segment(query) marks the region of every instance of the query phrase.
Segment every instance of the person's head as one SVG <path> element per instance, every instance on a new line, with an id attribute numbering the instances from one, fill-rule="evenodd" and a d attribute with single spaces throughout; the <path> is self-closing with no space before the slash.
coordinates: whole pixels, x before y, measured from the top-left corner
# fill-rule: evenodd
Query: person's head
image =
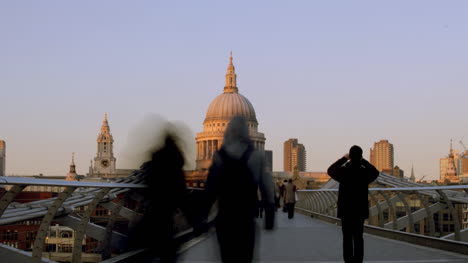
<path id="1" fill-rule="evenodd" d="M 240 116 L 236 116 L 232 118 L 227 127 L 224 136 L 224 141 L 223 143 L 227 145 L 235 143 L 243 143 L 250 144 L 251 142 L 249 135 L 249 132 L 247 124 L 245 118 L 244 118 Z"/>
<path id="2" fill-rule="evenodd" d="M 362 158 L 362 154 L 363 152 L 360 146 L 355 145 L 351 147 L 349 151 L 349 157 L 351 161 L 360 161 Z"/>
<path id="3" fill-rule="evenodd" d="M 292 179 L 290 179 L 289 178 L 288 183 L 292 183 Z"/>

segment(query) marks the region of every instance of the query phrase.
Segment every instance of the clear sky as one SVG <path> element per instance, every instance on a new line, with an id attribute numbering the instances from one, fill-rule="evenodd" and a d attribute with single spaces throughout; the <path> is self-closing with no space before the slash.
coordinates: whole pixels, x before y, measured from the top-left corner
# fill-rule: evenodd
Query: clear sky
<path id="1" fill-rule="evenodd" d="M 110 125 L 114 137 L 118 169 L 122 167 L 125 146 L 132 143 L 131 133 L 147 115 L 155 113 L 169 120 L 182 122 L 191 129 L 194 142 L 195 133 L 202 131 L 202 125 L 209 103 L 222 92 L 229 51 L 233 51 L 239 90 L 254 105 L 259 123 L 259 130 L 267 136 L 266 148 L 274 151 L 274 170 L 282 170 L 283 142 L 289 138 L 297 138 L 307 149 L 307 170 L 323 171 L 354 144 L 362 145 L 366 159 L 374 142 L 386 138 L 395 146 L 395 162 L 409 175 L 412 163 L 417 177 L 438 178 L 439 158 L 448 154 L 450 139 L 454 138 L 454 147 L 460 149 L 459 140 L 463 137 L 468 146 L 468 1 L 406 1 L 113 1 L 0 1 L 0 138 L 7 142 L 7 174 L 25 174 L 66 175 L 72 152 L 76 152 L 77 173 L 86 174 L 90 161 L 96 154 L 96 140 L 104 114 L 108 112 Z"/>

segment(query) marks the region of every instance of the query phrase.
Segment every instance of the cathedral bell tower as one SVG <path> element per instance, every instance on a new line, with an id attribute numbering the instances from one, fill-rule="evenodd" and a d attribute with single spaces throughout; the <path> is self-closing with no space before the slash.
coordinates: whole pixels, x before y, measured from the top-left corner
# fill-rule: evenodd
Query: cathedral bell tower
<path id="1" fill-rule="evenodd" d="M 116 159 L 113 153 L 113 142 L 114 142 L 111 132 L 110 134 L 110 129 L 107 118 L 107 113 L 106 113 L 102 124 L 100 133 L 97 138 L 97 154 L 94 160 L 94 167 L 91 168 L 93 177 L 100 177 L 113 174 L 116 172 Z"/>

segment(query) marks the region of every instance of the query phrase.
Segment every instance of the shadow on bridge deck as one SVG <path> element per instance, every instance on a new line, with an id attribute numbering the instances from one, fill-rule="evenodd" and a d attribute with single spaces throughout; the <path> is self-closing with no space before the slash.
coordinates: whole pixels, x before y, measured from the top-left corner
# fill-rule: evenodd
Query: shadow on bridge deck
<path id="1" fill-rule="evenodd" d="M 275 231 L 258 230 L 257 243 L 255 262 L 342 262 L 341 227 L 323 222 L 298 213 L 296 213 L 294 219 L 289 220 L 285 213 L 277 212 L 277 226 Z M 462 262 L 468 262 L 468 256 L 428 248 L 365 234 L 365 262 Z M 180 255 L 179 262 L 193 263 L 198 262 L 220 262 L 219 251 L 215 233 L 211 233 L 204 240 L 194 240 L 190 248 Z M 259 221 L 258 226 L 264 223 Z"/>

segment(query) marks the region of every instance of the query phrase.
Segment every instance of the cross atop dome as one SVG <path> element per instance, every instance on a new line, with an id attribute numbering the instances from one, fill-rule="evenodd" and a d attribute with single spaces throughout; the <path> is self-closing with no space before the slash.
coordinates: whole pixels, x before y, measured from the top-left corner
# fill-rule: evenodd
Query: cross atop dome
<path id="1" fill-rule="evenodd" d="M 236 83 L 236 79 L 235 68 L 233 64 L 232 50 L 230 53 L 230 60 L 225 77 L 225 82 L 224 93 L 237 93 L 238 91 L 238 89 Z"/>

